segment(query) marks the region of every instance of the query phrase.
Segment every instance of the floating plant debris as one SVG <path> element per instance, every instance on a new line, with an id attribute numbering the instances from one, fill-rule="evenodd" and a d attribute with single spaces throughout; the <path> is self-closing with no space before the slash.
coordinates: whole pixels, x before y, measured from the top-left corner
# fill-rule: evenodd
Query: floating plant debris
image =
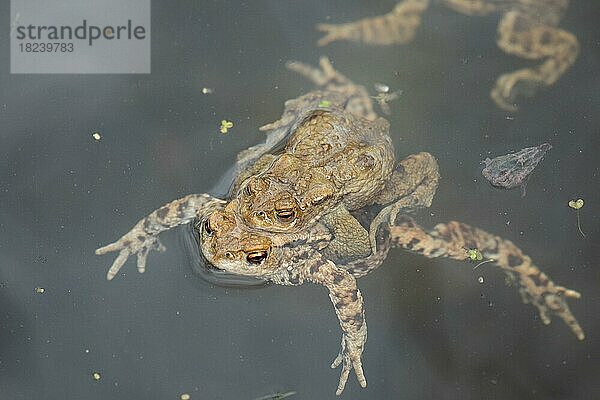
<path id="1" fill-rule="evenodd" d="M 525 148 L 517 152 L 501 156 L 491 159 L 488 158 L 482 162 L 485 163 L 485 167 L 482 171 L 483 175 L 493 186 L 508 189 L 512 189 L 520 186 L 522 189 L 522 196 L 525 196 L 525 188 L 528 177 L 543 158 L 546 152 L 552 148 L 551 144 L 545 143 L 538 146 Z"/>
<path id="2" fill-rule="evenodd" d="M 582 208 L 584 204 L 584 200 L 582 199 L 578 199 L 576 200 L 570 200 L 568 204 L 569 206 L 570 207 L 576 210 L 578 210 Z"/>
<path id="3" fill-rule="evenodd" d="M 233 122 L 225 120 L 222 120 L 221 123 L 220 127 L 220 131 L 222 134 L 226 134 L 230 128 L 231 128 L 234 126 Z"/>
<path id="4" fill-rule="evenodd" d="M 92 136 L 94 140 L 99 141 L 101 140 L 101 136 L 100 132 L 97 132 L 97 131 L 93 133 Z"/>
<path id="5" fill-rule="evenodd" d="M 397 92 L 389 93 L 380 93 L 376 96 L 372 97 L 376 100 L 380 107 L 383 112 L 388 116 L 391 112 L 388 102 L 398 99 L 399 97 L 402 93 L 402 91 L 395 91 Z"/>
<path id="6" fill-rule="evenodd" d="M 486 263 L 496 261 L 493 259 L 484 260 L 484 259 L 483 255 L 479 249 L 475 248 L 473 249 L 466 249 L 468 259 L 472 262 L 478 262 L 478 263 L 473 269 L 473 270 L 477 268 L 481 265 Z M 480 281 L 480 284 L 484 282 Z M 483 278 L 480 279 L 482 280 Z"/>
<path id="7" fill-rule="evenodd" d="M 467 255 L 470 260 L 473 261 L 479 261 L 483 260 L 483 256 L 481 252 L 477 249 L 468 249 L 467 251 Z"/>
<path id="8" fill-rule="evenodd" d="M 41 294 L 45 293 L 45 288 L 43 287 L 36 287 L 34 290 L 36 293 Z"/>
<path id="9" fill-rule="evenodd" d="M 322 100 L 318 105 L 318 107 L 329 107 L 331 106 L 331 102 L 327 100 Z"/>
<path id="10" fill-rule="evenodd" d="M 383 112 L 383 113 L 387 115 L 391 114 L 390 106 L 389 106 L 388 102 L 395 100 L 402 94 L 402 89 L 395 92 L 390 92 L 390 87 L 384 83 L 376 83 L 372 86 L 374 86 L 377 92 L 377 96 L 371 96 L 377 103 Z"/>
<path id="11" fill-rule="evenodd" d="M 282 393 L 278 392 L 255 399 L 256 400 L 281 400 L 294 395 L 297 393 L 294 391 L 288 391 L 290 392 Z"/>
<path id="12" fill-rule="evenodd" d="M 584 200 L 580 198 L 576 200 L 573 199 L 568 202 L 569 207 L 570 207 L 576 210 L 577 214 L 577 226 L 580 233 L 583 237 L 587 237 L 584 233 L 581 228 L 579 211 L 584 205 Z"/>
<path id="13" fill-rule="evenodd" d="M 398 99 L 401 94 L 402 96 L 402 91 L 390 92 L 390 87 L 383 83 L 374 83 L 374 87 L 378 94 L 376 96 L 372 96 L 376 101 L 379 105 L 383 112 L 388 116 L 391 112 L 388 102 Z"/>
<path id="14" fill-rule="evenodd" d="M 375 90 L 379 93 L 389 93 L 390 89 L 390 88 L 387 84 L 381 83 L 377 83 L 377 81 L 374 85 Z"/>
<path id="15" fill-rule="evenodd" d="M 92 373 L 92 377 L 95 381 L 99 381 L 101 378 L 101 373 L 96 371 Z"/>

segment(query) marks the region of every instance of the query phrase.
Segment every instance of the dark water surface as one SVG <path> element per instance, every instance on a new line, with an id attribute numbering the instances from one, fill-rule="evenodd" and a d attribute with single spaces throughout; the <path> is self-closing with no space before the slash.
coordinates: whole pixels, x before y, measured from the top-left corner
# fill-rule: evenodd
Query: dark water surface
<path id="1" fill-rule="evenodd" d="M 315 286 L 234 289 L 213 286 L 192 273 L 181 237 L 185 230 L 164 233 L 165 253 L 150 255 L 147 273 L 139 276 L 131 259 L 111 283 L 104 278 L 113 256 L 95 257 L 93 249 L 117 239 L 146 214 L 171 199 L 211 190 L 232 165 L 237 152 L 264 139 L 257 127 L 279 118 L 284 102 L 313 88 L 283 67 L 286 60 L 295 59 L 314 64 L 325 53 L 346 76 L 369 87 L 380 80 L 404 92 L 392 105 L 391 128 L 399 157 L 426 150 L 438 157 L 443 178 L 431 210 L 417 215 L 425 226 L 457 219 L 513 240 L 557 283 L 582 292 L 582 299 L 569 303 L 588 336 L 580 343 L 560 320 L 543 327 L 533 306 L 522 304 L 516 290 L 505 285 L 503 275 L 487 264 L 474 272 L 469 264 L 424 258 L 394 249 L 380 270 L 358 281 L 365 299 L 369 337 L 362 360 L 370 387 L 360 389 L 352 372 L 343 398 L 353 399 L 593 399 L 600 394 L 600 249 L 599 245 L 600 47 L 598 3 L 574 0 L 561 26 L 579 37 L 581 57 L 557 84 L 525 102 L 514 118 L 496 108 L 487 94 L 499 74 L 535 63 L 504 54 L 494 43 L 498 17 L 472 18 L 432 5 L 412 44 L 376 47 L 340 42 L 318 49 L 315 25 L 331 15 L 331 22 L 344 22 L 390 10 L 394 1 L 274 1 L 154 2 L 152 12 L 152 75 L 9 75 L 9 40 L 0 41 L 0 246 L 0 399 L 177 399 L 186 392 L 194 399 L 252 399 L 279 391 L 297 391 L 293 399 L 333 399 L 340 371 L 328 368 L 339 348 L 340 330 L 325 289 Z M 480 160 L 546 142 L 554 146 L 532 176 L 524 199 L 519 192 L 494 189 L 482 178 Z M 586 238 L 577 234 L 576 215 L 566 202 L 579 197 L 585 199 L 581 222 Z M 9 3 L 2 1 L 0 31 L 8 32 Z M 217 132 L 222 118 L 236 123 L 226 136 Z M 90 136 L 95 130 L 103 135 L 98 143 Z M 214 88 L 214 94 L 202 95 L 202 87 Z M 102 374 L 99 382 L 92 379 L 94 370 Z"/>

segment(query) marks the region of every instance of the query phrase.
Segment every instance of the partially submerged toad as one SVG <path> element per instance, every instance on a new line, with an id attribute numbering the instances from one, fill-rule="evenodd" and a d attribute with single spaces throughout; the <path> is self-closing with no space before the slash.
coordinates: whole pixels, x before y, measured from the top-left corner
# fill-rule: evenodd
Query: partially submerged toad
<path id="1" fill-rule="evenodd" d="M 498 28 L 497 45 L 505 52 L 530 60 L 545 60 L 535 67 L 521 69 L 499 76 L 490 96 L 500 108 L 509 111 L 517 111 L 516 102 L 519 96 L 532 96 L 538 87 L 553 85 L 576 60 L 579 50 L 578 40 L 573 34 L 557 27 L 567 7 L 569 0 L 440 0 L 444 5 L 463 14 L 479 16 L 497 13 L 502 15 Z M 343 24 L 319 24 L 317 29 L 326 33 L 317 43 L 322 46 L 338 40 L 347 40 L 378 45 L 387 45 L 397 43 L 406 43 L 412 40 L 421 21 L 421 15 L 428 7 L 431 0 L 405 0 L 398 3 L 391 12 L 383 15 Z"/>
<path id="2" fill-rule="evenodd" d="M 373 142 L 357 138 L 372 126 L 386 126 L 373 112 L 371 100 L 363 87 L 353 83 L 333 69 L 327 59 L 321 59 L 321 70 L 298 63 L 290 63 L 290 68 L 310 78 L 321 89 L 287 102 L 280 120 L 263 128 L 267 131 L 267 142 L 240 153 L 230 198 L 226 201 L 204 194 L 192 194 L 161 207 L 137 223 L 132 230 L 116 242 L 99 249 L 95 253 L 120 252 L 106 276 L 109 280 L 114 277 L 130 255 L 137 254 L 138 270 L 144 272 L 148 254 L 151 249 L 165 250 L 158 240 L 159 232 L 192 222 L 197 230 L 203 255 L 217 268 L 237 274 L 262 278 L 277 284 L 292 285 L 313 282 L 327 287 L 342 329 L 341 350 L 331 367 L 343 366 L 336 394 L 341 394 L 353 368 L 362 387 L 366 386 L 361 359 L 367 333 L 362 297 L 355 278 L 365 275 L 383 262 L 390 246 L 398 246 L 431 257 L 446 257 L 466 261 L 468 248 L 478 248 L 486 258 L 492 258 L 517 284 L 524 301 L 536 305 L 545 324 L 549 323 L 551 313 L 563 319 L 580 340 L 584 333 L 568 308 L 566 297 L 579 298 L 579 293 L 556 285 L 544 274 L 512 243 L 480 230 L 455 222 L 438 225 L 430 233 L 418 226 L 406 213 L 430 205 L 438 183 L 437 163 L 429 153 L 419 153 L 406 158 L 393 167 L 393 156 L 384 174 L 382 159 L 370 160 L 380 168 L 369 173 L 359 168 L 365 155 L 390 154 L 388 148 L 381 153 L 368 152 Z M 266 226 L 247 224 L 242 203 L 259 191 L 271 202 L 261 203 L 261 209 L 274 223 Z M 346 142 L 331 155 L 323 145 L 329 140 L 327 136 L 345 130 L 352 134 Z M 382 180 L 343 193 L 358 177 Z M 285 148 L 292 143 L 304 143 L 303 158 L 278 146 L 282 140 Z M 333 177 L 335 166 L 341 171 L 351 171 L 342 185 Z M 317 188 L 329 187 L 331 195 L 327 200 L 318 201 Z M 281 193 L 288 196 L 291 213 L 278 207 Z M 390 145 L 386 130 L 374 130 L 385 147 Z M 361 192 L 365 197 L 356 205 L 346 200 Z M 290 215 L 302 216 L 296 224 L 284 224 Z M 315 117 L 322 120 L 313 122 L 317 129 L 306 129 L 305 123 L 312 124 Z M 262 185 L 266 176 L 269 184 L 248 189 L 253 184 Z M 345 149 L 357 156 L 347 156 Z M 372 208 L 377 216 L 369 216 Z M 303 201 L 309 193 L 310 202 Z M 357 167 L 340 164 L 347 162 Z"/>

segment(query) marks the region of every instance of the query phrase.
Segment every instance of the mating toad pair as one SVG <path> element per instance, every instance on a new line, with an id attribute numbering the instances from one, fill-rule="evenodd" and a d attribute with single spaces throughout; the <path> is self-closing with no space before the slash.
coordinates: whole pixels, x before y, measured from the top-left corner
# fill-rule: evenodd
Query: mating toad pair
<path id="1" fill-rule="evenodd" d="M 579 293 L 556 285 L 511 242 L 461 223 L 438 224 L 431 232 L 417 225 L 408 213 L 431 205 L 439 179 L 437 163 L 429 153 L 418 153 L 396 162 L 386 120 L 375 115 L 371 98 L 364 87 L 355 84 L 333 69 L 328 59 L 322 59 L 320 70 L 297 62 L 288 64 L 289 68 L 304 75 L 317 85 L 317 90 L 287 102 L 281 119 L 261 128 L 267 135 L 266 142 L 243 151 L 238 157 L 237 170 L 228 199 L 223 200 L 204 194 L 192 194 L 159 208 L 140 221 L 118 241 L 97 250 L 97 255 L 118 250 L 118 256 L 106 276 L 109 280 L 114 277 L 130 255 L 137 254 L 138 271 L 145 272 L 147 255 L 152 249 L 164 251 L 157 234 L 183 224 L 193 223 L 198 232 L 202 254 L 214 267 L 236 274 L 257 277 L 282 285 L 298 285 L 309 282 L 326 286 L 342 330 L 341 350 L 331 366 L 343 366 L 336 394 L 341 394 L 353 368 L 361 386 L 366 386 L 361 360 L 367 333 L 362 296 L 355 280 L 382 264 L 390 247 L 399 247 L 431 257 L 446 257 L 467 261 L 467 249 L 476 248 L 505 272 L 518 288 L 523 300 L 536 306 L 544 323 L 549 323 L 551 313 L 562 318 L 580 340 L 584 333 L 566 305 L 566 297 L 579 298 Z"/>

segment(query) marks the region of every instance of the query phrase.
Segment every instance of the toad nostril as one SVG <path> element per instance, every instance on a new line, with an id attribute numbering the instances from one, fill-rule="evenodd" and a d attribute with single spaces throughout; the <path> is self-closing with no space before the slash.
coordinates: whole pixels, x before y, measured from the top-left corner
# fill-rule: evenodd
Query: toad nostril
<path id="1" fill-rule="evenodd" d="M 255 213 L 256 217 L 257 217 L 262 220 L 266 219 L 267 216 L 265 212 L 263 211 L 259 211 Z"/>
<path id="2" fill-rule="evenodd" d="M 267 257 L 269 252 L 265 251 L 255 251 L 250 253 L 247 256 L 247 261 L 253 264 L 259 264 L 263 262 Z"/>

